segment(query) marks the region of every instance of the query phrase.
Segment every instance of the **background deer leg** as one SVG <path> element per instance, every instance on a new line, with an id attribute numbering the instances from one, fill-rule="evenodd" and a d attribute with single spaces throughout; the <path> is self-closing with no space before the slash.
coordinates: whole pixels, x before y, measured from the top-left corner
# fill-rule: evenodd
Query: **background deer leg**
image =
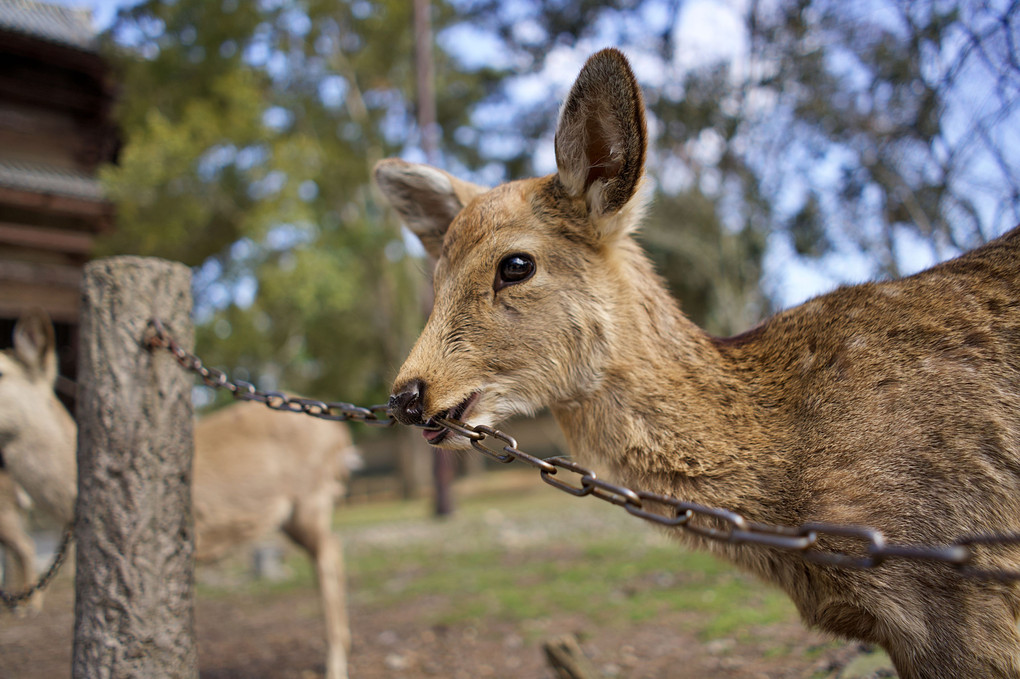
<path id="1" fill-rule="evenodd" d="M 346 603 L 345 578 L 341 545 L 339 539 L 331 532 L 332 496 L 324 494 L 321 498 L 302 501 L 296 505 L 292 518 L 282 529 L 296 543 L 307 551 L 315 564 L 322 605 L 327 641 L 326 679 L 345 679 L 347 675 L 347 655 L 351 640 Z"/>
<path id="2" fill-rule="evenodd" d="M 17 488 L 10 476 L 4 472 L 0 472 L 0 543 L 5 549 L 4 587 L 14 593 L 21 592 L 32 584 L 35 573 L 35 562 L 36 554 L 34 542 L 25 530 L 23 513 L 18 503 Z M 28 605 L 35 611 L 41 610 L 44 593 L 40 591 L 34 595 Z"/>

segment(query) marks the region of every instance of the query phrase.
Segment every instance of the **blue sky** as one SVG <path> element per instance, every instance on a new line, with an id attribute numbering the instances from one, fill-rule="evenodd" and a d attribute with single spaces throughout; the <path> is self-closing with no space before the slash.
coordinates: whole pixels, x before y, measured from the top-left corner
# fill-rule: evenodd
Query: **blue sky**
<path id="1" fill-rule="evenodd" d="M 830 289 L 840 282 L 856 282 L 869 278 L 873 264 L 864 253 L 842 248 L 821 260 L 806 260 L 797 256 L 787 238 L 775 237 L 770 239 L 765 265 L 766 273 L 762 282 L 769 295 L 783 308 Z M 677 57 L 679 65 L 688 67 L 697 62 L 728 60 L 739 66 L 747 61 L 739 15 L 747 0 L 688 0 L 675 30 L 682 33 L 676 43 L 685 47 Z M 588 54 L 606 44 L 605 36 L 599 36 L 597 44 L 580 44 L 560 47 L 548 58 L 545 70 L 516 82 L 515 94 L 520 97 L 562 97 Z M 909 273 L 930 265 L 939 257 L 954 254 L 950 252 L 936 252 L 929 243 L 905 235 L 903 242 L 898 242 L 897 252 L 904 272 Z M 52 3 L 87 9 L 92 12 L 94 24 L 98 31 L 109 27 L 120 8 L 134 5 L 142 0 L 44 0 Z M 639 48 L 627 51 L 641 82 L 647 86 L 662 87 L 664 74 L 659 63 L 644 59 Z M 536 168 L 541 172 L 550 172 L 555 168 L 550 137 L 537 145 Z M 483 62 L 494 57 L 475 34 L 469 42 L 475 48 L 470 56 Z M 667 20 L 668 16 L 656 17 L 653 12 L 641 20 L 652 23 Z M 455 34 L 436 36 L 454 44 L 463 44 Z M 1014 144 L 1003 141 L 1002 148 L 1013 148 Z M 657 3 L 647 3 L 654 10 Z M 522 31 L 529 29 L 524 21 Z M 979 78 L 975 82 L 987 83 Z"/>

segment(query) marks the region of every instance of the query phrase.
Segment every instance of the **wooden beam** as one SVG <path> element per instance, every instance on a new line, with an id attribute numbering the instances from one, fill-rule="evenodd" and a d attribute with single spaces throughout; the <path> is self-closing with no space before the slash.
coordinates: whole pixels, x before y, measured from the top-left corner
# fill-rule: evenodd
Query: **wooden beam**
<path id="1" fill-rule="evenodd" d="M 29 74 L 13 75 L 0 73 L 0 94 L 6 99 L 44 107 L 58 107 L 80 115 L 97 115 L 105 109 L 108 104 L 102 91 L 89 91 L 73 87 L 47 79 L 31 78 Z"/>
<path id="2" fill-rule="evenodd" d="M 112 90 L 109 67 L 101 55 L 94 51 L 56 43 L 13 32 L 0 29 L 0 45 L 3 45 L 3 52 L 25 63 L 41 62 L 50 68 L 69 71 L 76 74 L 84 74 L 95 82 L 98 89 L 108 92 Z"/>
<path id="3" fill-rule="evenodd" d="M 42 263 L 13 260 L 0 261 L 0 283 L 27 283 L 36 285 L 72 288 L 77 289 L 81 286 L 82 270 L 80 266 L 49 263 Z"/>
<path id="4" fill-rule="evenodd" d="M 113 207 L 108 201 L 61 195 L 53 193 L 44 193 L 8 187 L 0 186 L 0 205 L 6 204 L 21 208 L 28 208 L 58 215 L 93 218 L 95 232 L 100 232 L 112 227 Z"/>
<path id="5" fill-rule="evenodd" d="M 0 317 L 17 318 L 23 313 L 34 308 L 43 308 L 55 322 L 68 323 L 78 323 L 81 293 L 79 289 L 73 288 L 34 285 L 30 284 L 14 285 L 0 283 Z"/>
<path id="6" fill-rule="evenodd" d="M 94 238 L 92 234 L 53 228 L 0 222 L 0 244 L 36 248 L 44 250 L 81 255 L 86 255 L 91 252 L 94 242 Z"/>

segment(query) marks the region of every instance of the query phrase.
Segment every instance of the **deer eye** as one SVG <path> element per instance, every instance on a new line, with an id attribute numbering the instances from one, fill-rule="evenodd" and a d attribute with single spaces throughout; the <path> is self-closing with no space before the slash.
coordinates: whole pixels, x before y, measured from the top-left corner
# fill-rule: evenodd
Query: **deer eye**
<path id="1" fill-rule="evenodd" d="M 499 263 L 494 287 L 497 291 L 509 285 L 521 282 L 531 277 L 535 271 L 535 264 L 533 259 L 530 255 L 523 253 L 516 253 L 504 257 Z"/>

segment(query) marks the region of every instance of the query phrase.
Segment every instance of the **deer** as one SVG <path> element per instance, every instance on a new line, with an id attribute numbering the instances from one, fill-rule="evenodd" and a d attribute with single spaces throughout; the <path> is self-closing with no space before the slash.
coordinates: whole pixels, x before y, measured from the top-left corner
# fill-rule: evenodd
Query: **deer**
<path id="1" fill-rule="evenodd" d="M 560 109 L 554 140 L 556 171 L 548 176 L 515 180 L 490 189 L 454 177 L 443 170 L 394 158 L 381 160 L 373 171 L 378 188 L 434 261 L 434 309 L 393 382 L 390 411 L 403 424 L 420 426 L 429 444 L 457 450 L 470 447 L 466 434 L 439 423 L 450 419 L 486 427 L 548 406 L 564 434 L 573 457 L 632 487 L 738 513 L 749 521 L 791 527 L 820 522 L 873 527 L 892 544 L 946 545 L 965 534 L 1016 533 L 1020 527 L 1020 228 L 914 276 L 843 287 L 781 312 L 734 337 L 713 337 L 688 320 L 634 237 L 649 197 L 645 175 L 647 132 L 642 92 L 624 54 L 610 47 L 588 58 Z M 798 554 L 773 548 L 712 541 L 676 530 L 685 545 L 709 550 L 787 593 L 807 626 L 885 648 L 902 679 L 1020 678 L 1019 585 L 969 577 L 947 563 L 891 559 L 872 569 L 851 569 L 805 560 Z M 975 553 L 974 566 L 1016 568 L 1016 550 Z M 822 550 L 854 549 L 849 538 L 829 536 L 817 542 Z"/>
<path id="2" fill-rule="evenodd" d="M 238 402 L 199 419 L 196 424 L 192 496 L 197 562 L 217 560 L 233 550 L 279 530 L 304 551 L 315 565 L 327 640 L 326 679 L 346 679 L 350 640 L 342 546 L 331 528 L 332 514 L 350 472 L 361 461 L 346 424 L 273 411 L 256 402 Z M 77 488 L 76 423 L 52 390 L 57 376 L 53 325 L 45 314 L 34 310 L 19 318 L 13 332 L 13 348 L 0 352 L 0 448 L 5 466 L 0 476 L 0 543 L 12 552 L 16 578 L 26 583 L 32 574 L 33 547 L 18 514 L 24 509 L 16 494 L 23 491 L 38 509 L 67 524 L 73 519 Z"/>
<path id="3" fill-rule="evenodd" d="M 29 534 L 25 524 L 26 515 L 31 506 L 31 500 L 16 484 L 10 474 L 3 470 L 0 463 L 0 545 L 5 549 L 4 574 L 3 585 L 19 591 L 27 587 L 33 578 L 35 570 L 36 551 L 34 542 Z M 27 604 L 27 610 L 41 611 L 44 591 L 33 594 Z"/>

